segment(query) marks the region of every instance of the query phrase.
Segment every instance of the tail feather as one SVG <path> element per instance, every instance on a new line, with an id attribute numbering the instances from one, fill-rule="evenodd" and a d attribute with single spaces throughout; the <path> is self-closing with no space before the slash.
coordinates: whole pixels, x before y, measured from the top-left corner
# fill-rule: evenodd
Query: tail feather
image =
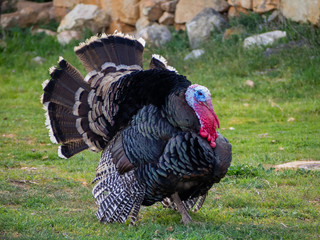
<path id="1" fill-rule="evenodd" d="M 96 215 L 99 220 L 103 222 L 117 222 L 124 223 L 130 214 L 131 212 L 134 216 L 135 220 L 144 196 L 145 186 L 137 181 L 133 172 L 131 171 L 121 175 L 117 171 L 110 151 L 114 142 L 111 142 L 104 151 L 97 169 L 97 174 L 94 180 L 96 184 L 92 192 L 99 207 Z"/>
<path id="2" fill-rule="evenodd" d="M 81 139 L 81 140 L 71 142 L 64 144 L 63 145 L 59 147 L 58 153 L 59 157 L 64 158 L 68 158 L 74 155 L 79 152 L 84 151 L 82 150 L 88 149 L 88 145 Z"/>
<path id="3" fill-rule="evenodd" d="M 46 111 L 46 124 L 49 129 L 50 138 L 52 142 L 62 144 L 58 151 L 59 157 L 68 158 L 79 152 L 89 148 L 94 151 L 98 151 L 104 148 L 104 142 L 101 137 L 92 132 L 89 125 L 88 114 L 90 107 L 87 100 L 91 89 L 89 83 L 85 82 L 80 72 L 62 58 L 59 58 L 58 67 L 50 69 L 51 80 L 43 82 L 44 93 L 41 100 Z"/>
<path id="4" fill-rule="evenodd" d="M 75 48 L 75 53 L 81 61 L 88 72 L 87 76 L 84 78 L 78 70 L 62 58 L 59 59 L 58 66 L 50 69 L 51 80 L 43 83 L 44 93 L 41 100 L 47 111 L 47 125 L 49 129 L 50 138 L 53 142 L 62 144 L 59 154 L 64 157 L 70 157 L 79 152 L 87 148 L 96 152 L 102 150 L 107 144 L 109 140 L 113 137 L 120 126 L 116 125 L 114 119 L 119 110 L 119 103 L 122 99 L 122 92 L 123 84 L 128 84 L 128 81 L 120 81 L 124 75 L 132 73 L 133 71 L 142 70 L 142 54 L 144 46 L 144 42 L 133 38 L 129 36 L 124 36 L 120 34 L 110 35 L 111 36 L 104 35 L 100 37 L 95 36 Z M 126 111 L 123 115 L 125 117 L 124 123 L 130 119 Z"/>
<path id="5" fill-rule="evenodd" d="M 118 218 L 119 216 L 116 215 L 117 210 L 121 208 L 123 203 L 131 199 L 127 196 L 130 196 L 129 190 L 125 188 L 119 184 L 120 186 L 109 193 L 106 197 L 100 204 L 100 206 L 97 213 L 98 218 L 105 222 L 112 222 L 113 220 Z"/>
<path id="6" fill-rule="evenodd" d="M 142 67 L 142 55 L 145 43 L 143 39 L 139 39 L 137 40 L 127 35 L 125 36 L 119 33 L 115 33 L 117 34 L 107 36 L 103 34 L 101 38 L 95 36 L 90 39 L 85 43 L 80 44 L 78 47 L 75 47 L 75 52 L 78 57 L 87 71 L 87 72 L 100 71 L 103 64 L 108 63 L 114 63 L 116 66 L 121 65 L 128 65 L 126 66 L 137 65 Z"/>

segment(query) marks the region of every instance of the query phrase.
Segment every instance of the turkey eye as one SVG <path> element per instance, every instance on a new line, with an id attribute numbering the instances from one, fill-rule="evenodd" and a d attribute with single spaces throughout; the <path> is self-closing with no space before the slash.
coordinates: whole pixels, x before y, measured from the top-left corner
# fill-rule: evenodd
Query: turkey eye
<path id="1" fill-rule="evenodd" d="M 198 92 L 198 95 L 201 96 L 203 95 L 202 92 Z"/>

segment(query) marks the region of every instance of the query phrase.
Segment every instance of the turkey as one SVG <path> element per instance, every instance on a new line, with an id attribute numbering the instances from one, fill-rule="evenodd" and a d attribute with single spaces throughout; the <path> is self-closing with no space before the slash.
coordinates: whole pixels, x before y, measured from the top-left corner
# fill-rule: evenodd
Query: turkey
<path id="1" fill-rule="evenodd" d="M 196 211 L 200 209 L 210 188 L 225 176 L 232 158 L 231 145 L 226 138 L 217 132 L 219 121 L 212 104 L 210 92 L 206 87 L 191 83 L 183 76 L 178 74 L 174 68 L 169 66 L 164 58 L 158 55 L 153 55 L 148 70 L 144 70 L 142 56 L 145 43 L 143 39 L 137 39 L 131 36 L 116 33 L 112 35 L 95 36 L 73 49 L 88 73 L 84 78 L 79 71 L 60 56 L 58 66 L 50 68 L 51 79 L 43 83 L 43 94 L 41 100 L 46 111 L 46 123 L 51 141 L 59 144 L 58 155 L 63 158 L 69 158 L 87 148 L 95 152 L 103 151 L 96 172 L 96 176 L 93 181 L 94 185 L 92 192 L 98 207 L 96 215 L 100 221 L 108 223 L 115 222 L 124 223 L 130 217 L 132 225 L 136 222 L 141 205 L 148 206 L 160 201 L 164 206 L 178 210 L 182 217 L 182 222 L 186 224 L 192 221 L 188 212 L 192 207 Z"/>

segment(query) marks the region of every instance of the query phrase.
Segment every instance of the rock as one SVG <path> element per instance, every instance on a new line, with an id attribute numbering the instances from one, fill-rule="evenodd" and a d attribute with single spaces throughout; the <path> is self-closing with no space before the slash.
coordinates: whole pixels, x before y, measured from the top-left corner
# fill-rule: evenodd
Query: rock
<path id="1" fill-rule="evenodd" d="M 1 11 L 0 13 L 9 13 L 17 10 L 17 1 L 4 0 L 4 1 L 2 0 L 0 4 L 1 6 Z"/>
<path id="2" fill-rule="evenodd" d="M 244 40 L 244 48 L 248 48 L 254 46 L 262 46 L 271 44 L 276 40 L 281 38 L 286 37 L 286 32 L 278 30 L 270 32 L 268 32 L 261 34 L 254 35 L 249 37 Z"/>
<path id="3" fill-rule="evenodd" d="M 176 6 L 178 2 L 178 0 L 174 0 L 170 1 L 161 3 L 161 9 L 166 12 L 170 13 L 174 13 L 176 9 Z"/>
<path id="4" fill-rule="evenodd" d="M 281 12 L 285 18 L 288 18 L 293 20 L 296 21 L 305 23 L 310 22 L 315 25 L 320 26 L 320 1 L 318 0 L 311 0 L 307 1 L 303 0 L 281 0 L 281 4 L 280 8 Z"/>
<path id="5" fill-rule="evenodd" d="M 109 28 L 107 29 L 107 33 L 112 33 L 116 30 L 126 33 L 130 33 L 134 31 L 134 27 L 140 16 L 139 9 L 139 0 L 101 0 L 97 1 L 101 9 L 110 16 L 111 20 Z M 89 0 L 94 2 L 95 0 Z"/>
<path id="6" fill-rule="evenodd" d="M 150 22 L 146 16 L 141 16 L 143 17 L 140 17 L 136 23 L 135 27 L 136 27 L 137 32 L 138 32 L 144 28 L 145 28 L 152 25 L 153 23 L 154 22 Z"/>
<path id="7" fill-rule="evenodd" d="M 1 25 L 3 29 L 7 29 L 11 27 L 18 26 L 22 27 L 22 28 L 35 25 L 41 23 L 49 22 L 50 18 L 50 16 L 49 12 L 52 7 L 52 3 L 38 3 L 23 1 L 19 1 L 16 5 L 18 11 L 12 13 L 4 14 L 1 15 Z"/>
<path id="8" fill-rule="evenodd" d="M 228 4 L 231 6 L 237 7 L 241 7 L 243 8 L 250 9 L 251 11 L 252 7 L 252 1 L 254 0 L 228 0 Z"/>
<path id="9" fill-rule="evenodd" d="M 15 26 L 19 26 L 19 13 L 17 12 L 13 12 L 15 13 L 2 14 L 1 17 L 1 26 L 3 29 L 7 29 Z"/>
<path id="10" fill-rule="evenodd" d="M 248 10 L 245 8 L 238 6 L 231 6 L 228 11 L 228 17 L 230 18 L 235 17 L 237 17 L 241 14 L 239 13 L 248 14 Z"/>
<path id="11" fill-rule="evenodd" d="M 159 23 L 161 24 L 168 25 L 172 25 L 174 22 L 174 14 L 166 12 L 164 12 L 162 16 L 159 19 Z"/>
<path id="12" fill-rule="evenodd" d="M 109 26 L 110 22 L 110 17 L 96 5 L 78 4 L 75 8 L 66 15 L 60 23 L 57 31 L 60 32 L 68 30 L 84 31 L 87 27 L 93 34 L 103 32 L 103 30 Z"/>
<path id="13" fill-rule="evenodd" d="M 222 16 L 222 15 L 215 10 L 211 8 L 205 8 L 197 15 L 190 21 L 186 24 L 186 27 L 190 45 L 193 49 L 197 48 L 205 41 L 209 38 L 211 34 L 214 29 L 220 31 L 227 27 L 229 25 L 226 21 Z"/>
<path id="14" fill-rule="evenodd" d="M 35 8 L 31 7 L 27 7 L 19 11 L 19 18 L 20 18 L 19 22 L 19 26 L 24 27 L 29 26 L 37 22 L 37 20 L 39 12 Z"/>
<path id="15" fill-rule="evenodd" d="M 139 1 L 141 0 L 122 0 L 121 9 L 119 12 L 119 17 L 120 21 L 126 24 L 130 25 L 135 26 L 136 21 L 139 19 Z"/>
<path id="16" fill-rule="evenodd" d="M 46 59 L 39 56 L 36 57 L 31 60 L 34 61 L 36 63 L 41 65 L 41 63 L 42 65 L 44 61 L 45 63 Z"/>
<path id="17" fill-rule="evenodd" d="M 205 52 L 203 49 L 196 49 L 194 50 L 190 53 L 184 58 L 184 61 L 186 61 L 190 59 L 196 59 L 203 55 Z"/>
<path id="18" fill-rule="evenodd" d="M 295 120 L 295 118 L 291 117 L 290 118 L 289 117 L 287 121 L 290 122 L 294 122 Z"/>
<path id="19" fill-rule="evenodd" d="M 156 24 L 158 23 L 154 23 L 154 24 L 145 28 L 144 28 L 138 32 L 138 36 L 143 38 L 148 42 L 158 47 L 163 45 L 171 41 L 172 36 L 167 26 Z"/>
<path id="20" fill-rule="evenodd" d="M 69 43 L 73 40 L 81 40 L 79 39 L 83 36 L 82 35 L 80 31 L 70 30 L 66 30 L 57 34 L 57 38 L 58 42 L 62 45 L 65 45 Z"/>
<path id="21" fill-rule="evenodd" d="M 72 9 L 73 8 L 79 3 L 79 0 L 67 0 L 69 1 L 61 0 L 53 0 L 53 5 L 56 7 L 60 7 Z"/>
<path id="22" fill-rule="evenodd" d="M 197 1 L 191 0 L 180 0 L 177 5 L 176 7 L 175 18 L 175 23 L 179 24 L 188 22 L 191 20 L 200 12 L 205 8 L 212 8 L 217 11 L 222 12 L 226 11 L 229 7 L 228 3 L 224 0 L 210 0 L 212 1 L 204 0 L 195 0 Z"/>
<path id="23" fill-rule="evenodd" d="M 16 7 L 17 11 L 20 11 L 24 9 L 29 7 L 34 9 L 35 10 L 39 12 L 43 10 L 46 10 L 52 7 L 53 5 L 53 3 L 51 2 L 45 2 L 41 3 L 30 1 L 20 0 L 16 0 Z"/>
<path id="24" fill-rule="evenodd" d="M 133 33 L 135 31 L 135 27 L 124 23 L 122 22 L 118 19 L 119 20 L 111 21 L 111 22 L 108 29 L 105 31 L 109 34 L 113 34 L 116 30 L 117 31 L 124 33 Z"/>
<path id="25" fill-rule="evenodd" d="M 226 40 L 230 39 L 233 35 L 238 35 L 244 33 L 245 31 L 242 27 L 238 26 L 239 27 L 234 27 L 226 29 L 223 36 L 223 39 Z"/>
<path id="26" fill-rule="evenodd" d="M 273 166 L 277 169 L 277 170 L 291 168 L 295 169 L 300 168 L 298 169 L 315 170 L 320 170 L 320 161 L 310 161 L 306 160 L 304 161 L 295 161 L 282 164 Z"/>
<path id="27" fill-rule="evenodd" d="M 70 11 L 67 8 L 61 7 L 53 7 L 52 12 L 53 17 L 54 15 L 54 19 L 56 19 L 59 23 L 65 16 Z"/>
<path id="28" fill-rule="evenodd" d="M 56 36 L 57 34 L 57 33 L 47 29 L 39 29 L 41 28 L 33 30 L 32 29 L 32 34 L 39 34 L 44 33 L 49 36 Z"/>
<path id="29" fill-rule="evenodd" d="M 246 80 L 245 83 L 245 85 L 251 87 L 252 89 L 255 85 L 253 81 L 251 80 Z"/>
<path id="30" fill-rule="evenodd" d="M 275 20 L 279 17 L 280 12 L 278 10 L 274 10 L 271 15 L 269 15 L 268 19 L 267 17 L 267 22 L 271 22 Z"/>
<path id="31" fill-rule="evenodd" d="M 279 5 L 279 0 L 253 0 L 253 10 L 258 13 L 264 13 L 274 9 L 277 9 Z"/>
<path id="32" fill-rule="evenodd" d="M 287 50 L 292 49 L 298 47 L 304 47 L 302 46 L 310 47 L 308 41 L 306 40 L 300 40 L 298 41 L 291 41 L 287 43 L 281 44 L 272 48 L 267 48 L 264 53 L 265 56 L 268 57 L 269 57 L 276 54 L 280 54 L 283 50 Z"/>
<path id="33" fill-rule="evenodd" d="M 186 29 L 186 28 L 185 24 L 182 24 L 174 23 L 175 30 L 178 31 L 185 31 Z"/>
<path id="34" fill-rule="evenodd" d="M 153 22 L 158 20 L 162 15 L 164 11 L 161 7 L 161 0 L 142 0 L 140 3 L 140 16 L 146 16 L 149 21 Z"/>

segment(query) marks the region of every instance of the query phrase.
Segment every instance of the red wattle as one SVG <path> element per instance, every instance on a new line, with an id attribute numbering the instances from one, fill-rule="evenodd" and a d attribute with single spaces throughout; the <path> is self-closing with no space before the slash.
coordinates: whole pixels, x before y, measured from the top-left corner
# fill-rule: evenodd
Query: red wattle
<path id="1" fill-rule="evenodd" d="M 200 131 L 199 133 L 201 137 L 206 138 L 207 138 L 208 134 L 208 132 L 202 127 L 201 126 Z"/>
<path id="2" fill-rule="evenodd" d="M 216 144 L 214 140 L 213 139 L 210 143 L 210 146 L 213 148 L 217 147 L 216 146 Z"/>
<path id="3" fill-rule="evenodd" d="M 204 103 L 200 103 L 195 106 L 195 110 L 197 113 L 200 121 L 201 127 L 199 133 L 200 136 L 204 138 L 209 142 L 211 147 L 214 148 L 216 147 L 215 139 L 218 137 L 216 130 L 217 126 L 219 128 L 220 126 L 218 118 L 213 109 L 212 105 L 211 100 Z"/>

